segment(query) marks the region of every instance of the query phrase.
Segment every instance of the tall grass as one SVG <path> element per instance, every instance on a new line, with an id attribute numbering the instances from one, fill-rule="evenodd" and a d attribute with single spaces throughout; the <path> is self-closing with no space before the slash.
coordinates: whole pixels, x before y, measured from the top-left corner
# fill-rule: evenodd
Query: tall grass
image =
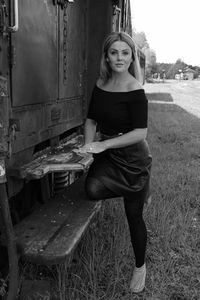
<path id="1" fill-rule="evenodd" d="M 125 217 L 122 199 L 116 199 L 106 200 L 96 222 L 91 226 L 74 254 L 73 260 L 69 266 L 58 270 L 54 274 L 57 282 L 53 299 L 86 300 L 124 300 L 135 299 L 158 300 L 200 300 L 200 240 L 199 236 L 200 224 L 200 142 L 199 134 L 200 120 L 174 105 L 160 104 L 150 104 L 150 114 L 148 139 L 153 157 L 152 182 L 152 196 L 153 200 L 150 206 L 145 207 L 144 214 L 148 230 L 148 241 L 146 258 L 147 266 L 147 278 L 145 291 L 138 295 L 130 294 L 129 285 L 134 265 L 134 258 L 129 236 L 128 227 Z"/>

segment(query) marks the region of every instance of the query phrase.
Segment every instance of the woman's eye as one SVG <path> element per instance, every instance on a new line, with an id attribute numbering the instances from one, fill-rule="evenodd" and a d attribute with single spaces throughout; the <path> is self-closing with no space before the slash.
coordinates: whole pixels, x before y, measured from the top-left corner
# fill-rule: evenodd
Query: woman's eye
<path id="1" fill-rule="evenodd" d="M 115 55 L 116 53 L 116 51 L 111 51 L 110 53 L 111 55 Z"/>
<path id="2" fill-rule="evenodd" d="M 122 53 L 124 54 L 122 55 L 129 55 L 129 52 L 127 51 Z"/>

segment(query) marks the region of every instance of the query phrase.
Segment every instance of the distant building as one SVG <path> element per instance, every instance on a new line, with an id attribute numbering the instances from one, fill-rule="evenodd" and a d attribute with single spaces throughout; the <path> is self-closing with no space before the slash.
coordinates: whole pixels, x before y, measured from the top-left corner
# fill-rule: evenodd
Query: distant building
<path id="1" fill-rule="evenodd" d="M 175 79 L 179 80 L 183 80 L 184 78 L 184 74 L 182 72 L 180 73 L 175 74 Z"/>
<path id="2" fill-rule="evenodd" d="M 187 68 L 185 69 L 180 73 L 175 74 L 175 79 L 180 80 L 193 80 L 194 78 L 195 71 L 194 70 L 190 68 Z"/>
<path id="3" fill-rule="evenodd" d="M 183 72 L 184 75 L 184 79 L 187 80 L 193 80 L 194 78 L 195 71 L 194 70 L 190 68 L 186 68 Z"/>

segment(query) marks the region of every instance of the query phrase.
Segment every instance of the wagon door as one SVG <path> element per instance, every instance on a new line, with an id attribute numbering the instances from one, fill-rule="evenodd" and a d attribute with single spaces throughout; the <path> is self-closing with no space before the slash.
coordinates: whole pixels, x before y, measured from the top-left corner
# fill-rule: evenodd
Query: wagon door
<path id="1" fill-rule="evenodd" d="M 88 1 L 76 0 L 19 0 L 19 30 L 15 33 L 11 33 L 11 66 L 10 70 L 11 78 L 12 114 L 13 122 L 17 122 L 18 126 L 17 138 L 13 141 L 13 153 L 16 153 L 27 148 L 34 147 L 38 144 L 59 136 L 68 130 L 82 124 L 84 117 L 85 90 L 86 54 L 86 10 Z M 14 10 L 12 6 L 16 1 L 10 1 L 11 7 L 10 6 L 11 23 L 14 23 L 12 19 Z"/>
<path id="2" fill-rule="evenodd" d="M 85 98 L 84 99 L 85 91 L 85 86 L 86 82 L 85 78 L 86 74 L 86 64 L 87 66 L 86 57 L 87 46 L 86 29 L 86 17 L 87 1 L 77 0 L 79 1 L 75 1 L 65 2 L 64 8 L 60 10 L 59 29 L 60 27 L 60 46 L 59 69 L 59 97 L 60 101 L 66 101 L 66 111 L 69 112 L 68 116 L 71 120 L 74 114 L 77 113 L 83 118 L 83 114 Z"/>
<path id="3" fill-rule="evenodd" d="M 16 107 L 33 104 L 44 103 L 49 102 L 57 98 L 58 92 L 58 57 L 57 42 L 58 44 L 57 33 L 58 19 L 57 15 L 58 7 L 54 6 L 52 0 L 19 0 L 19 29 L 17 33 L 12 34 L 11 39 L 11 48 L 14 52 L 13 56 L 11 76 L 12 88 L 12 106 Z M 10 11 L 14 11 L 12 7 Z"/>

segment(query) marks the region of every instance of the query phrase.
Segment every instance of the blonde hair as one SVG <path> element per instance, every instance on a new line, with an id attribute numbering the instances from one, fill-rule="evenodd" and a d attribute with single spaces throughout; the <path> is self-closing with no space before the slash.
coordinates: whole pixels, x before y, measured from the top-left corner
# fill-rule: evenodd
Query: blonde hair
<path id="1" fill-rule="evenodd" d="M 130 74 L 134 76 L 138 81 L 142 83 L 143 82 L 142 77 L 142 75 L 140 65 L 137 51 L 137 47 L 130 35 L 124 32 L 114 32 L 107 36 L 107 37 L 104 42 L 102 50 L 102 54 L 100 66 L 100 76 L 101 80 L 105 83 L 110 79 L 112 75 L 112 71 L 110 67 L 109 63 L 107 60 L 108 55 L 108 51 L 112 44 L 117 41 L 122 41 L 128 44 L 129 46 L 132 50 L 132 59 L 133 59 L 128 70 Z"/>

